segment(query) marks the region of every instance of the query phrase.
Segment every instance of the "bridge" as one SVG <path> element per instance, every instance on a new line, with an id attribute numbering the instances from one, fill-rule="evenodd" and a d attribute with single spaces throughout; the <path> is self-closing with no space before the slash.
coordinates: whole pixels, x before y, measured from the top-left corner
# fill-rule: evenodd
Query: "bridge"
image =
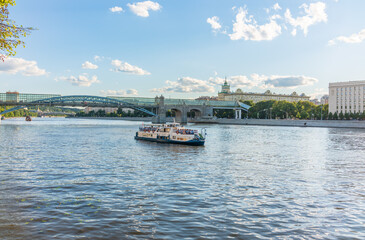
<path id="1" fill-rule="evenodd" d="M 196 119 L 209 119 L 213 118 L 213 113 L 214 109 L 228 109 L 235 110 L 236 114 L 236 118 L 241 118 L 241 114 L 242 110 L 247 111 L 251 106 L 235 101 L 215 101 L 203 100 L 181 99 L 166 99 L 162 96 L 153 98 L 127 97 L 123 97 L 109 96 L 105 97 L 82 95 L 62 96 L 58 95 L 48 98 L 42 99 L 42 95 L 32 96 L 28 98 L 24 97 L 20 99 L 19 95 L 12 96 L 16 93 L 9 93 L 13 95 L 4 97 L 0 96 L 0 105 L 5 106 L 15 106 L 0 113 L 2 115 L 17 110 L 32 106 L 69 107 L 99 107 L 104 108 L 108 107 L 119 108 L 130 108 L 144 113 L 153 117 L 153 123 L 166 123 L 166 113 L 169 109 L 174 112 L 176 117 L 176 122 L 187 123 L 189 113 L 193 112 Z"/>

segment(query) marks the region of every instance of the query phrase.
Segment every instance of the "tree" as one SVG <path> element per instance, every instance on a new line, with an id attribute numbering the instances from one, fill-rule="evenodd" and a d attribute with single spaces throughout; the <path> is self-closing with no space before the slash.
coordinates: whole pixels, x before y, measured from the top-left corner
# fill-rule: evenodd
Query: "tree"
<path id="1" fill-rule="evenodd" d="M 338 113 L 336 111 L 333 115 L 333 120 L 338 120 Z"/>
<path id="2" fill-rule="evenodd" d="M 339 119 L 342 120 L 344 119 L 344 115 L 342 111 L 341 111 L 339 115 Z"/>
<path id="3" fill-rule="evenodd" d="M 346 120 L 350 120 L 350 115 L 347 111 L 344 115 L 344 117 Z"/>
<path id="4" fill-rule="evenodd" d="M 306 111 L 303 109 L 300 113 L 301 119 L 308 119 L 310 116 L 310 114 Z"/>
<path id="5" fill-rule="evenodd" d="M 15 21 L 9 19 L 9 12 L 8 7 L 16 5 L 15 0 L 0 0 L 0 58 L 3 62 L 6 56 L 14 56 L 16 53 L 15 48 L 21 45 L 25 46 L 23 41 L 19 38 L 26 37 L 34 29 L 32 28 L 20 26 L 16 25 Z"/>

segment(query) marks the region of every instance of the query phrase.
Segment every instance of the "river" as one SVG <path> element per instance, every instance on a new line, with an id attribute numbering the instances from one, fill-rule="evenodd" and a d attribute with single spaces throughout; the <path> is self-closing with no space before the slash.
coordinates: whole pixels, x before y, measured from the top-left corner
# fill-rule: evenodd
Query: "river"
<path id="1" fill-rule="evenodd" d="M 0 239 L 228 239 L 365 239 L 365 130 L 353 129 L 309 128 L 213 125 L 191 125 L 192 128 L 207 128 L 208 135 L 205 147 L 180 146 L 137 141 L 133 139 L 139 123 L 122 121 L 52 118 L 36 118 L 31 122 L 26 122 L 22 119 L 7 119 L 0 123 Z"/>

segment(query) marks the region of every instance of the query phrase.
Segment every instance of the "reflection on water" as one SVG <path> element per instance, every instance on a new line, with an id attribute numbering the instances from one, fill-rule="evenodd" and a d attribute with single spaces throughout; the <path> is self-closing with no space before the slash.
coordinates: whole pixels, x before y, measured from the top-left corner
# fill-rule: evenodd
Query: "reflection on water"
<path id="1" fill-rule="evenodd" d="M 61 239 L 88 238 L 92 239 L 189 238 L 223 238 L 260 239 L 275 238 L 334 239 L 365 239 L 365 166 L 364 161 L 365 131 L 345 129 L 199 125 L 193 127 L 207 127 L 208 139 L 205 147 L 196 147 L 140 142 L 133 139 L 138 123 L 118 121 L 63 119 L 34 119 L 31 123 L 23 119 L 2 121 L 0 127 L 0 239 Z"/>

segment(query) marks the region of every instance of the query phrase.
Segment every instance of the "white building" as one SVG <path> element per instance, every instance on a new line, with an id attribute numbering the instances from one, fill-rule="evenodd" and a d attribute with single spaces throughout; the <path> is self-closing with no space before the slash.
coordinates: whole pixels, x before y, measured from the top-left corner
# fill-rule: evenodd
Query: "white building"
<path id="1" fill-rule="evenodd" d="M 237 101 L 241 100 L 245 101 L 247 100 L 251 100 L 255 103 L 262 101 L 266 101 L 270 100 L 281 101 L 295 102 L 302 101 L 309 101 L 310 97 L 305 95 L 304 93 L 303 93 L 299 95 L 295 92 L 291 94 L 277 94 L 273 93 L 269 90 L 268 90 L 264 93 L 250 93 L 244 92 L 240 89 L 238 89 L 234 92 L 231 92 L 230 87 L 226 80 L 222 86 L 222 90 L 218 94 L 218 100 L 223 101 Z"/>
<path id="2" fill-rule="evenodd" d="M 333 113 L 337 112 L 350 113 L 355 113 L 360 112 L 361 114 L 364 110 L 364 105 L 365 81 L 350 81 L 348 82 L 343 82 L 329 83 L 329 112 Z"/>

